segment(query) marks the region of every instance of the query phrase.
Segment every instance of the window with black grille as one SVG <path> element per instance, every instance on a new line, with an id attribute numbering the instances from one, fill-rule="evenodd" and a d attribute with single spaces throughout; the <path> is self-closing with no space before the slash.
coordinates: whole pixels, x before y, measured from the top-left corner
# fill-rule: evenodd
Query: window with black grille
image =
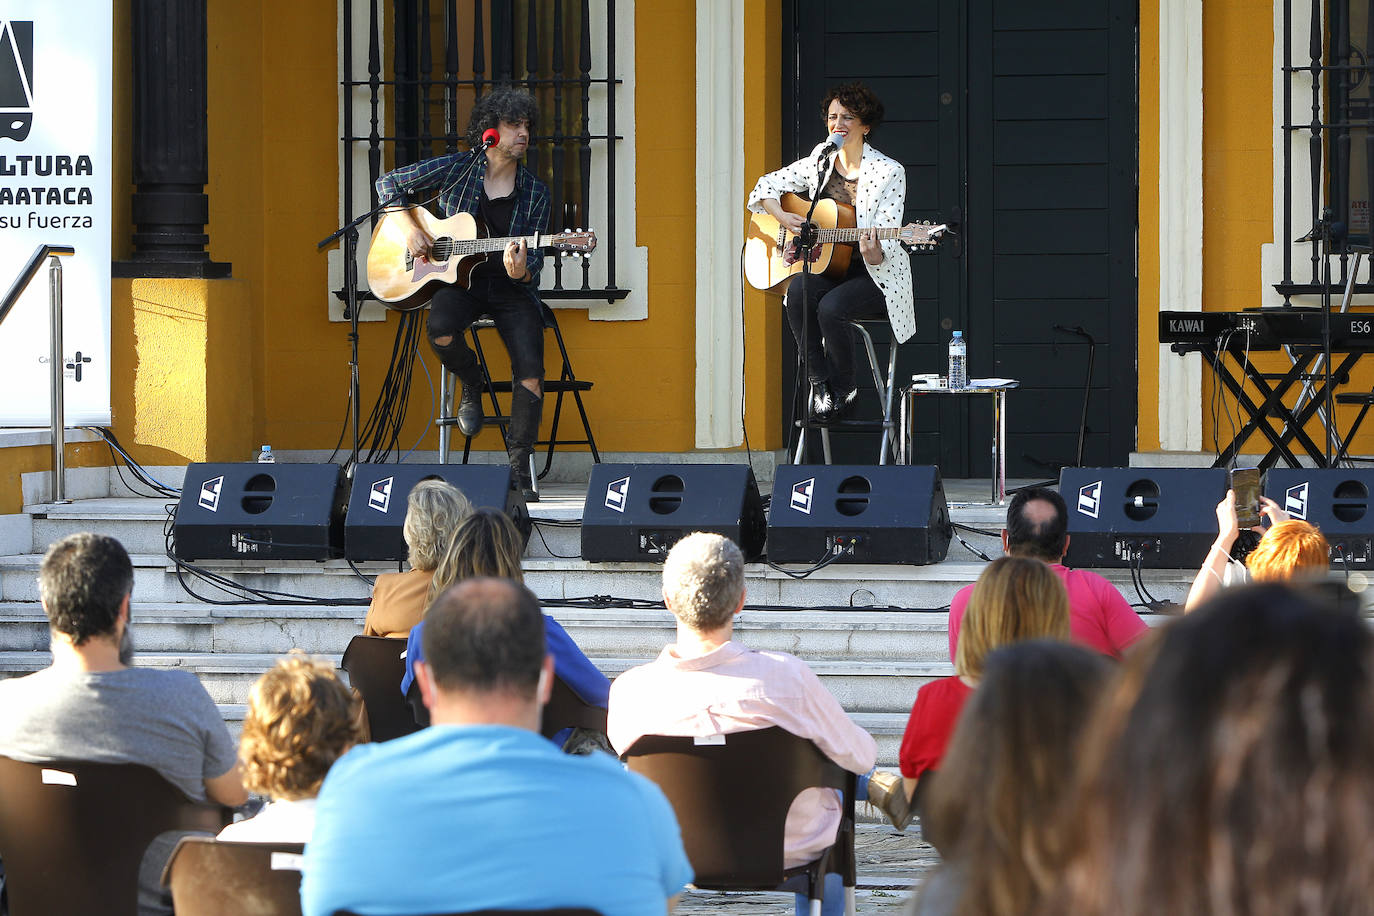
<path id="1" fill-rule="evenodd" d="M 510 84 L 534 94 L 540 114 L 524 164 L 551 188 L 551 229 L 592 228 L 597 233 L 598 270 L 586 259 L 550 259 L 540 294 L 547 299 L 623 299 L 628 293 L 617 280 L 615 257 L 616 211 L 616 105 L 614 0 L 345 0 L 343 5 L 342 90 L 342 187 L 344 216 L 351 218 L 377 205 L 372 184 L 387 169 L 466 148 L 465 130 L 473 102 L 496 85 Z M 363 195 L 359 172 L 365 170 L 367 193 Z"/>

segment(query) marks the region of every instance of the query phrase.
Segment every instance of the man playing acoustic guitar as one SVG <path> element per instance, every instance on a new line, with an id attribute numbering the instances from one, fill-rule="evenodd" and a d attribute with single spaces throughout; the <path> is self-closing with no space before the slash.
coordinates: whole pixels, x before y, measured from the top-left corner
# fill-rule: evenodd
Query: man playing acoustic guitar
<path id="1" fill-rule="evenodd" d="M 436 288 L 430 303 L 426 335 L 443 365 L 461 380 L 462 391 L 457 413 L 459 431 L 473 437 L 484 426 L 480 400 L 482 377 L 476 356 L 463 339 L 464 332 L 479 316 L 490 315 L 510 355 L 514 385 L 506 439 L 515 485 L 530 501 L 538 498 L 533 488 L 531 456 L 541 420 L 544 370 L 542 306 L 535 292 L 544 254 L 519 240 L 474 267 L 468 288 L 450 284 Z M 537 115 L 535 100 L 526 92 L 499 87 L 476 101 L 465 133 L 472 149 L 416 162 L 382 175 L 375 184 L 380 200 L 401 193 L 431 192 L 445 218 L 464 211 L 481 221 L 490 236 L 523 236 L 547 231 L 551 198 L 547 186 L 519 162 L 526 152 Z M 434 240 L 413 214 L 413 209 L 399 211 L 411 225 L 406 245 L 416 257 L 429 257 Z"/>

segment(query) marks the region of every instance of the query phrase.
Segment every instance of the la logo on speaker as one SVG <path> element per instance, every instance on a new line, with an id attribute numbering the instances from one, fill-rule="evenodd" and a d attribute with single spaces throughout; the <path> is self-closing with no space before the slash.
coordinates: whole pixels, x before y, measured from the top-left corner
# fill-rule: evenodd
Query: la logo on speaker
<path id="1" fill-rule="evenodd" d="M 224 482 L 224 476 L 222 475 L 202 482 L 198 500 L 198 506 L 215 513 L 218 509 L 220 496 Z"/>
<path id="2" fill-rule="evenodd" d="M 816 478 L 813 477 L 797 483 L 791 488 L 790 507 L 795 510 L 810 515 L 811 511 Z"/>
<path id="3" fill-rule="evenodd" d="M 369 507 L 383 513 L 388 512 L 394 481 L 394 476 L 374 482 L 371 486 L 368 501 Z"/>
<path id="4" fill-rule="evenodd" d="M 1084 486 L 1080 488 L 1078 495 L 1077 511 L 1096 520 L 1099 516 L 1102 481 L 1100 480 Z"/>
<path id="5" fill-rule="evenodd" d="M 1285 493 L 1285 510 L 1290 516 L 1302 520 L 1307 520 L 1308 508 L 1309 482 L 1304 482 L 1298 485 L 1288 488 Z"/>
<path id="6" fill-rule="evenodd" d="M 630 477 L 627 476 L 611 482 L 607 486 L 604 505 L 608 508 L 620 513 L 624 514 L 627 499 Z"/>
<path id="7" fill-rule="evenodd" d="M 33 21 L 0 20 L 0 139 L 25 140 L 29 135 L 33 118 L 33 82 L 34 76 Z"/>

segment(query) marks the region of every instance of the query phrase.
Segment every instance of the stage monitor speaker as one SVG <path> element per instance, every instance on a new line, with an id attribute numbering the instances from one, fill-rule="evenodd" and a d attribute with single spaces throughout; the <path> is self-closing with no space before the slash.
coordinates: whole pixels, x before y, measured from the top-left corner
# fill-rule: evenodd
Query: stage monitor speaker
<path id="1" fill-rule="evenodd" d="M 409 555 L 403 532 L 409 493 L 416 483 L 426 479 L 441 479 L 461 490 L 474 507 L 489 507 L 502 510 L 513 520 L 525 539 L 529 536 L 530 524 L 524 498 L 511 487 L 511 470 L 508 465 L 420 464 L 360 464 L 355 471 L 345 521 L 345 556 L 352 561 L 380 560 L 403 560 Z"/>
<path id="2" fill-rule="evenodd" d="M 300 559 L 323 560 L 342 556 L 343 488 L 341 468 L 334 464 L 264 464 L 254 463 L 195 463 L 188 465 L 173 530 L 175 556 L 181 559 Z"/>
<path id="3" fill-rule="evenodd" d="M 1369 569 L 1374 563 L 1374 507 L 1374 469 L 1312 469 L 1270 469 L 1265 476 L 1264 493 L 1292 517 L 1307 521 L 1319 528 L 1331 546 L 1331 565 L 1338 568 Z"/>
<path id="4" fill-rule="evenodd" d="M 1228 472 L 1221 468 L 1063 468 L 1059 488 L 1068 508 L 1070 542 L 1064 563 L 1070 567 L 1163 568 L 1195 569 L 1201 565 L 1218 533 L 1215 508 L 1228 491 Z"/>
<path id="5" fill-rule="evenodd" d="M 941 562 L 947 554 L 952 532 L 941 475 L 935 466 L 870 466 L 790 465 L 776 468 L 766 549 L 770 562 L 814 564 L 833 556 L 833 562 L 924 565 Z"/>
<path id="6" fill-rule="evenodd" d="M 751 468 L 745 465 L 709 464 L 598 464 L 593 467 L 584 509 L 581 533 L 581 554 L 586 561 L 662 561 L 675 542 L 695 531 L 715 532 L 733 540 L 751 561 L 761 555 L 767 531 L 760 493 Z"/>

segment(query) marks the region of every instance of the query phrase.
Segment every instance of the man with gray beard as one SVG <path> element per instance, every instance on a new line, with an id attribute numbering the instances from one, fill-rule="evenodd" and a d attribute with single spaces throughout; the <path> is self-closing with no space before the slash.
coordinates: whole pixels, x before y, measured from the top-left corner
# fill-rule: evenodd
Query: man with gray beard
<path id="1" fill-rule="evenodd" d="M 133 569 L 127 552 L 117 540 L 99 534 L 77 533 L 51 544 L 40 566 L 40 597 L 50 626 L 52 665 L 31 675 L 0 682 L 0 754 L 29 764 L 71 759 L 100 763 L 134 763 L 150 766 L 194 801 L 238 806 L 247 800 L 236 758 L 236 749 L 216 706 L 193 672 L 132 667 L 129 627 Z M 171 913 L 170 899 L 159 883 L 161 868 L 174 843 L 163 836 L 150 845 L 140 877 L 139 916 Z"/>

